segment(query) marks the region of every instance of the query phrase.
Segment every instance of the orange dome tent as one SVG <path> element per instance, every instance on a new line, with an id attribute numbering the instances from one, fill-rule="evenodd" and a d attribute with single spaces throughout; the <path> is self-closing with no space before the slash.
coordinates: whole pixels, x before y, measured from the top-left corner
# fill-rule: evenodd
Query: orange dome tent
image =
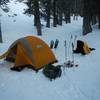
<path id="1" fill-rule="evenodd" d="M 31 66 L 34 70 L 38 70 L 44 66 L 48 64 L 49 64 L 53 63 L 57 61 L 53 53 L 47 44 L 42 40 L 34 36 L 26 36 L 28 37 L 21 38 L 15 41 L 10 47 L 8 51 L 9 51 L 6 57 L 6 60 L 11 61 L 13 61 L 15 64 L 16 65 L 12 68 L 17 69 L 21 69 L 25 67 L 26 66 Z"/>

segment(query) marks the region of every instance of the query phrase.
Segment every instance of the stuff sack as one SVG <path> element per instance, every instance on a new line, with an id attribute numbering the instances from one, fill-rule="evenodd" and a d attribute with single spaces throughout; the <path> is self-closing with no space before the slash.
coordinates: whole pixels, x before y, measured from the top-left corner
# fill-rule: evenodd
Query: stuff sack
<path id="1" fill-rule="evenodd" d="M 72 51 L 75 53 L 80 53 L 84 55 L 88 54 L 93 50 L 95 50 L 95 48 L 90 48 L 87 43 L 80 40 L 77 40 L 77 45 L 76 50 Z"/>

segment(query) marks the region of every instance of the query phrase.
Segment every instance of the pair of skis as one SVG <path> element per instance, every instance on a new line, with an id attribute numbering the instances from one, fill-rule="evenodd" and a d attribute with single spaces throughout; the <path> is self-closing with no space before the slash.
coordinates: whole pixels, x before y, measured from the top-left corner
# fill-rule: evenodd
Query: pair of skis
<path id="1" fill-rule="evenodd" d="M 53 49 L 54 48 L 55 50 L 58 46 L 59 41 L 60 40 L 56 39 L 55 43 L 52 39 L 50 43 L 50 48 Z"/>
<path id="2" fill-rule="evenodd" d="M 73 51 L 74 51 L 76 41 L 77 37 L 77 35 L 73 36 L 74 35 L 71 35 L 71 36 L 67 47 L 67 41 L 66 40 L 64 41 L 65 51 L 65 62 L 63 66 L 69 68 L 74 67 L 78 67 L 78 64 L 75 64 L 75 60 Z"/>

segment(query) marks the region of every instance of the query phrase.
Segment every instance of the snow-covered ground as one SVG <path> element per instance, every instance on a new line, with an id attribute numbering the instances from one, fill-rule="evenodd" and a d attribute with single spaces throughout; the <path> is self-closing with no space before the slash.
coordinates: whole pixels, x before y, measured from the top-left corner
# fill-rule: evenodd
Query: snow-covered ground
<path id="1" fill-rule="evenodd" d="M 78 67 L 74 68 L 65 69 L 65 71 L 62 71 L 62 76 L 51 82 L 42 74 L 42 68 L 37 74 L 36 72 L 30 69 L 26 68 L 21 72 L 17 72 L 9 70 L 13 65 L 12 63 L 6 62 L 2 60 L 0 62 L 0 100 L 100 100 L 100 54 L 99 56 L 100 48 L 100 30 L 98 30 L 95 25 L 94 27 L 95 27 L 92 33 L 89 34 L 85 36 L 82 36 L 82 17 L 81 19 L 80 16 L 78 21 L 73 21 L 73 19 L 71 24 L 65 24 L 62 26 L 58 26 L 57 28 L 51 27 L 50 29 L 43 27 L 43 34 L 40 38 L 44 40 L 48 45 L 52 39 L 54 40 L 59 39 L 59 44 L 57 49 L 53 51 L 55 55 L 59 62 L 56 64 L 61 64 L 65 62 L 65 53 L 64 42 L 66 39 L 67 43 L 67 47 L 69 47 L 68 44 L 70 39 L 71 33 L 73 36 L 77 35 L 77 39 L 80 39 L 85 41 L 90 45 L 88 46 L 93 47 L 97 50 L 91 52 L 90 54 L 83 56 L 80 54 L 75 54 L 75 63 L 80 65 Z M 29 35 L 36 36 L 36 31 L 33 25 L 33 17 L 29 17 L 25 15 L 22 14 L 23 9 L 22 11 L 24 5 L 22 4 L 17 3 L 17 5 L 14 5 L 13 1 L 9 4 L 11 8 L 11 10 L 9 13 L 5 14 L 1 11 L 0 12 L 4 16 L 1 16 L 1 21 L 3 36 L 3 42 L 0 46 L 0 55 L 6 51 L 13 42 L 14 41 L 19 38 L 25 36 Z M 12 15 L 15 14 L 15 10 L 18 16 L 13 17 Z M 68 54 L 68 57 L 71 58 L 70 54 Z M 7 16 L 10 15 L 10 17 Z"/>

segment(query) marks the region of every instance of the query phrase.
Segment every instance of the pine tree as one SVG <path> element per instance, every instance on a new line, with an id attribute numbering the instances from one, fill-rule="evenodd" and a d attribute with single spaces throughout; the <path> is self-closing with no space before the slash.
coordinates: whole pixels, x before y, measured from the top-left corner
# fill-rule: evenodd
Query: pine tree
<path id="1" fill-rule="evenodd" d="M 41 23 L 40 18 L 39 4 L 39 0 L 27 0 L 26 4 L 28 7 L 28 9 L 26 9 L 25 14 L 34 15 L 34 26 L 36 26 L 37 30 L 37 35 L 42 35 Z"/>
<path id="2" fill-rule="evenodd" d="M 51 9 L 51 0 L 47 0 L 46 13 L 47 14 L 46 18 L 47 22 L 46 27 L 48 27 L 49 29 L 50 25 L 50 21 Z"/>
<path id="3" fill-rule="evenodd" d="M 53 7 L 52 11 L 53 9 L 53 26 L 56 27 L 57 25 L 57 8 L 56 3 L 57 5 L 57 0 L 53 0 L 52 9 Z"/>
<path id="4" fill-rule="evenodd" d="M 91 22 L 90 24 L 91 20 L 91 12 L 92 10 L 91 9 L 90 0 L 84 0 L 83 14 L 83 35 L 85 35 L 91 32 L 92 32 L 92 31 Z"/>
<path id="5" fill-rule="evenodd" d="M 0 8 L 5 12 L 7 12 L 5 13 L 9 12 L 9 8 L 5 5 L 10 1 L 8 0 L 0 0 L 0 4 Z M 1 24 L 1 16 L 3 15 L 0 15 L 0 43 L 4 42 L 3 41 L 2 39 L 2 35 Z M 5 7 L 6 8 L 2 8 L 1 6 L 4 5 Z"/>
<path id="6" fill-rule="evenodd" d="M 83 35 L 88 34 L 86 33 L 92 32 L 91 23 L 92 21 L 92 24 L 96 24 L 96 17 L 98 17 L 98 21 L 99 25 L 98 27 L 100 28 L 100 11 L 99 0 L 84 0 L 83 14 Z"/>

